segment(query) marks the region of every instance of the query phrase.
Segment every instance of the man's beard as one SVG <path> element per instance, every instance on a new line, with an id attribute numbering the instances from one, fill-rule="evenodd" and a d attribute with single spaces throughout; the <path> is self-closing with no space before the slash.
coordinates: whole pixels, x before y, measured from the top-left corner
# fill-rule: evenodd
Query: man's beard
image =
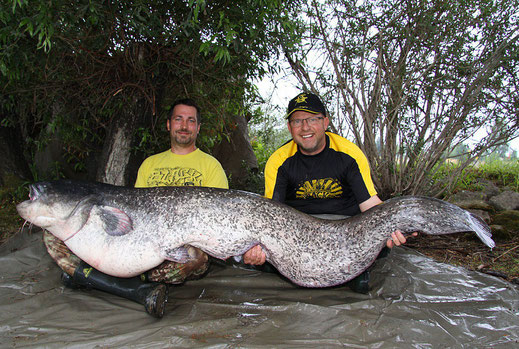
<path id="1" fill-rule="evenodd" d="M 298 146 L 300 150 L 302 150 L 306 153 L 315 153 L 320 150 L 320 149 L 326 142 L 324 137 L 315 140 L 314 144 L 309 145 L 305 145 L 302 141 L 296 140 L 295 141 Z"/>
<path id="2" fill-rule="evenodd" d="M 171 142 L 178 145 L 183 146 L 188 146 L 194 143 L 196 141 L 195 140 L 192 134 L 186 135 L 180 135 L 176 133 L 174 133 L 171 137 Z M 180 130 L 180 131 L 184 132 L 188 132 L 185 130 Z"/>

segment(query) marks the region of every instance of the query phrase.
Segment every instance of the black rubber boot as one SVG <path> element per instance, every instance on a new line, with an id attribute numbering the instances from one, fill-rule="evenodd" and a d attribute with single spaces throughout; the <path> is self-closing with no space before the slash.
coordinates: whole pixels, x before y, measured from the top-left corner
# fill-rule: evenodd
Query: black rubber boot
<path id="1" fill-rule="evenodd" d="M 65 272 L 63 271 L 61 276 L 61 280 L 64 286 L 68 287 L 66 288 L 77 289 L 84 289 L 87 287 L 78 284 L 74 281 L 73 277 L 69 275 Z"/>
<path id="2" fill-rule="evenodd" d="M 64 277 L 62 274 L 62 280 L 65 286 L 72 288 L 79 288 L 83 287 L 96 289 L 128 299 L 144 305 L 146 312 L 154 317 L 159 318 L 163 317 L 167 300 L 167 285 L 160 283 L 147 283 L 142 281 L 139 277 L 127 278 L 120 278 L 111 276 L 100 272 L 85 263 L 81 263 L 76 269 L 73 277 Z"/>

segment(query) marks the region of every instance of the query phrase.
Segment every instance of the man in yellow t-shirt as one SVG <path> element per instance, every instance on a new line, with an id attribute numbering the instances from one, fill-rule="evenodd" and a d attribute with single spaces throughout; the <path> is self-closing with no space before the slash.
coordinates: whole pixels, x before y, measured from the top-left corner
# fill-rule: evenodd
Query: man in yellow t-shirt
<path id="1" fill-rule="evenodd" d="M 138 171 L 135 187 L 180 186 L 201 186 L 228 189 L 228 182 L 224 171 L 218 160 L 196 147 L 196 141 L 201 123 L 199 107 L 190 99 L 178 100 L 173 104 L 171 113 L 166 126 L 170 134 L 171 148 L 163 152 L 151 156 L 144 160 Z M 148 272 L 148 279 L 157 282 L 164 282 L 172 284 L 178 284 L 183 282 L 187 279 L 203 275 L 209 266 L 208 255 L 196 247 L 190 247 L 190 255 L 196 255 L 196 259 L 184 264 L 168 261 L 153 269 Z"/>
<path id="2" fill-rule="evenodd" d="M 171 113 L 166 126 L 170 134 L 171 148 L 161 153 L 151 156 L 144 160 L 139 169 L 135 187 L 176 186 L 195 186 L 214 187 L 228 189 L 228 182 L 224 171 L 218 160 L 196 147 L 196 141 L 200 128 L 201 123 L 199 107 L 190 99 L 176 101 L 173 105 Z"/>
<path id="3" fill-rule="evenodd" d="M 164 313 L 168 288 L 164 283 L 178 284 L 183 282 L 187 279 L 200 277 L 207 271 L 209 264 L 208 255 L 194 247 L 189 247 L 189 253 L 194 259 L 184 264 L 167 261 L 137 278 L 120 278 L 109 276 L 94 269 L 82 261 L 69 250 L 63 242 L 49 233 L 44 233 L 44 242 L 50 255 L 63 270 L 62 279 L 65 286 L 72 288 L 93 288 L 123 297 L 137 302 L 144 305 L 147 313 L 160 319 Z M 175 186 L 182 185 L 228 188 L 227 178 L 221 164 L 212 156 L 203 152 L 196 147 L 196 141 L 201 122 L 199 108 L 192 99 L 184 99 L 176 102 L 172 105 L 171 113 L 166 125 L 171 137 L 171 148 L 164 152 L 151 156 L 144 161 L 139 169 L 135 187 Z"/>

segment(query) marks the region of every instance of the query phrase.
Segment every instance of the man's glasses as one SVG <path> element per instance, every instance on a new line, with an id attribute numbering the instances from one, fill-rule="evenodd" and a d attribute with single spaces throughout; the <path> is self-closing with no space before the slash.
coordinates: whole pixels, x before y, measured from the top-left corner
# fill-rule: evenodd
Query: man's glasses
<path id="1" fill-rule="evenodd" d="M 316 117 L 311 117 L 303 119 L 293 119 L 289 121 L 290 125 L 293 127 L 297 128 L 302 126 L 304 121 L 306 121 L 308 126 L 313 126 L 317 125 L 320 121 L 324 119 L 324 117 L 320 116 L 314 116 Z"/>

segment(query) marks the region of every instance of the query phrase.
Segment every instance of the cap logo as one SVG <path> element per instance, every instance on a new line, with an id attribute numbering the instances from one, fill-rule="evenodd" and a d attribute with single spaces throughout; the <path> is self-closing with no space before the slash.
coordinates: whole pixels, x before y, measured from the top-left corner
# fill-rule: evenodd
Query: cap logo
<path id="1" fill-rule="evenodd" d="M 303 94 L 299 95 L 296 99 L 296 103 L 298 104 L 306 102 L 306 101 L 308 97 L 306 95 Z"/>

